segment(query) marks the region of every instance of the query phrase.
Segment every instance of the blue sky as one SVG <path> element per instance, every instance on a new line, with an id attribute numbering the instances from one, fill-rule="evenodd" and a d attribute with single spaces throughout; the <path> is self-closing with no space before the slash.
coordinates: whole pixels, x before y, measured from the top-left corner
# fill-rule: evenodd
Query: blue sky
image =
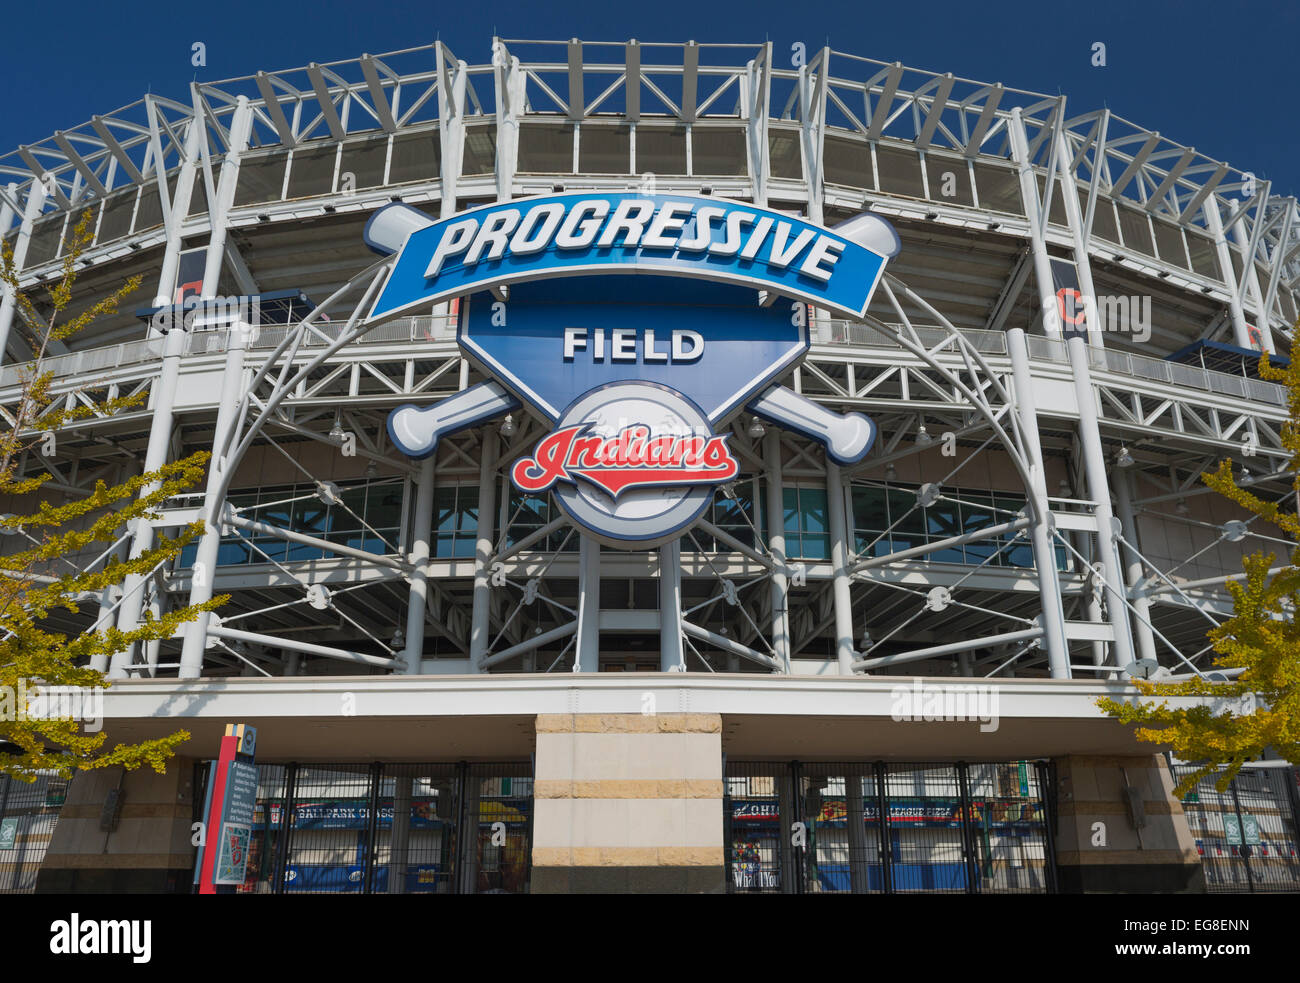
<path id="1" fill-rule="evenodd" d="M 119 6 L 67 0 L 40 12 L 21 44 L 11 35 L 0 68 L 0 90 L 7 94 L 0 120 L 0 154 L 134 101 L 150 90 L 184 100 L 191 79 L 214 80 L 416 46 L 440 36 L 461 58 L 475 63 L 489 60 L 492 33 L 511 38 L 670 41 L 775 41 L 778 60 L 799 40 L 811 50 L 828 42 L 840 51 L 1039 92 L 1067 94 L 1072 115 L 1105 105 L 1126 118 L 1273 182 L 1275 193 L 1300 194 L 1300 126 L 1288 109 L 1295 101 L 1294 42 L 1300 22 L 1300 5 L 1279 0 L 1236 3 L 1095 0 L 1087 4 L 929 0 L 902 3 L 681 0 L 635 1 L 549 0 L 444 4 L 406 0 L 311 0 L 292 4 L 270 0 L 229 0 L 192 4 L 140 0 Z M 197 70 L 190 63 L 190 45 L 197 40 L 207 44 L 208 66 Z M 1107 67 L 1089 64 L 1094 41 L 1107 44 Z"/>

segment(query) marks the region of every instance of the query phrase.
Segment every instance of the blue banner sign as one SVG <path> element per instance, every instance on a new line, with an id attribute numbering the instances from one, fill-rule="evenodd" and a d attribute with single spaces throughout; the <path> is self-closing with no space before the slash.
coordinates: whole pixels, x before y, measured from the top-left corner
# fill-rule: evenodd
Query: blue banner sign
<path id="1" fill-rule="evenodd" d="M 375 212 L 366 228 L 366 242 L 379 253 L 400 253 L 366 320 L 372 321 L 478 291 L 545 277 L 613 273 L 636 273 L 699 278 L 742 285 L 807 302 L 844 317 L 859 318 L 865 313 L 888 258 L 836 231 L 766 207 L 703 196 L 622 192 L 551 195 L 481 206 L 435 221 L 407 205 L 394 204 Z"/>

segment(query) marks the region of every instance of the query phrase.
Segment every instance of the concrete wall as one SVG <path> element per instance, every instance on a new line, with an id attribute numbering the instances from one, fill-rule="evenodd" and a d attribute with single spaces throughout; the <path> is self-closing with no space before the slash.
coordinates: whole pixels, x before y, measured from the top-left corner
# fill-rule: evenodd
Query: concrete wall
<path id="1" fill-rule="evenodd" d="M 538 715 L 537 731 L 532 893 L 722 893 L 725 888 L 721 716 L 714 714 Z"/>

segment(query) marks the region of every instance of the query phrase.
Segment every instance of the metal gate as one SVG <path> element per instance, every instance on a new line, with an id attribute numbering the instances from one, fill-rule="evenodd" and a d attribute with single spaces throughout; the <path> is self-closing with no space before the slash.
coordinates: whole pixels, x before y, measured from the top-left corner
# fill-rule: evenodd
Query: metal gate
<path id="1" fill-rule="evenodd" d="M 1298 853 L 1297 818 L 1300 814 L 1300 770 L 1289 767 L 1272 768 L 1244 768 L 1222 793 L 1216 789 L 1217 774 L 1205 777 L 1181 802 L 1202 861 L 1207 889 L 1211 893 L 1300 892 L 1300 857 Z M 1176 782 L 1197 770 L 1195 764 L 1170 765 Z"/>
<path id="2" fill-rule="evenodd" d="M 259 785 L 246 878 L 236 893 L 341 894 L 529 893 L 534 782 L 530 763 L 460 763 L 416 764 L 260 764 Z M 197 786 L 205 790 L 207 765 Z"/>
<path id="3" fill-rule="evenodd" d="M 39 775 L 32 784 L 5 776 L 0 777 L 0 893 L 32 893 L 35 889 L 36 877 L 51 839 L 66 797 L 69 780 L 53 775 Z"/>
<path id="4" fill-rule="evenodd" d="M 1050 787 L 1043 762 L 1020 761 L 989 763 L 865 763 L 727 762 L 724 805 L 729 893 L 1046 893 L 1055 889 L 1054 852 L 1043 789 Z"/>

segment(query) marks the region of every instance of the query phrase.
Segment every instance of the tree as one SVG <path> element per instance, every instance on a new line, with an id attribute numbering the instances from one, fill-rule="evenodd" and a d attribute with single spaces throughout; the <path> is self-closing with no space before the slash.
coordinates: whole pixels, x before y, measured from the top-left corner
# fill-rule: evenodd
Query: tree
<path id="1" fill-rule="evenodd" d="M 1258 551 L 1243 559 L 1244 577 L 1226 582 L 1234 607 L 1233 616 L 1207 633 L 1216 654 L 1213 664 L 1217 669 L 1242 668 L 1240 676 L 1216 683 L 1199 678 L 1175 683 L 1133 680 L 1143 697 L 1211 696 L 1210 705 L 1173 709 L 1166 702 L 1099 700 L 1101 708 L 1124 723 L 1139 725 L 1136 736 L 1145 741 L 1169 745 L 1181 759 L 1202 764 L 1179 783 L 1176 794 L 1185 795 L 1205 776 L 1223 768 L 1217 787 L 1223 792 L 1245 762 L 1273 755 L 1300 765 L 1300 621 L 1296 620 L 1300 591 L 1300 514 L 1284 507 L 1283 502 L 1266 500 L 1237 482 L 1230 460 L 1224 459 L 1214 472 L 1201 475 L 1206 485 L 1282 531 L 1295 543 L 1286 565 L 1274 571 L 1275 554 Z M 1290 418 L 1281 429 L 1282 446 L 1289 452 L 1294 501 L 1300 501 L 1300 362 L 1293 358 L 1286 370 L 1271 365 L 1266 354 L 1260 360 L 1260 377 L 1286 385 Z"/>
<path id="2" fill-rule="evenodd" d="M 122 299 L 139 287 L 141 277 L 133 277 L 114 292 L 75 315 L 70 313 L 78 261 L 92 238 L 94 209 L 87 209 L 66 241 L 61 275 L 49 289 L 44 315 L 20 289 L 10 244 L 0 249 L 0 279 L 12 292 L 36 357 L 22 373 L 20 397 L 0 436 L 0 491 L 15 514 L 0 515 L 0 534 L 31 544 L 0 558 L 0 745 L 9 744 L 8 753 L 0 753 L 0 772 L 31 782 L 41 770 L 69 777 L 74 771 L 119 766 L 132 770 L 148 763 L 159 773 L 189 733 L 182 730 L 157 739 L 105 748 L 109 734 L 89 731 L 74 717 L 53 715 L 56 706 L 76 705 L 65 695 L 110 685 L 104 674 L 88 667 L 93 655 L 108 657 L 149 640 L 173 638 L 182 625 L 225 602 L 226 597 L 144 618 L 141 626 L 121 632 L 107 610 L 71 638 L 52 624 L 52 616 L 79 616 L 82 604 L 133 574 L 146 575 L 175 557 L 204 531 L 201 521 L 190 524 L 174 537 L 160 536 L 153 547 L 134 558 L 110 558 L 97 570 L 94 563 L 70 564 L 67 558 L 90 557 L 116 544 L 129 524 L 158 517 L 157 509 L 166 499 L 201 482 L 209 455 L 201 451 L 111 486 L 100 480 L 89 494 L 48 502 L 42 492 L 51 474 L 23 472 L 22 462 L 52 453 L 60 433 L 82 421 L 107 416 L 141 404 L 144 394 L 95 401 L 84 397 L 69 407 L 66 395 L 53 393 L 55 373 L 44 363 L 51 343 L 73 337 L 100 318 L 115 313 Z M 59 562 L 73 566 L 72 572 L 58 572 Z"/>

